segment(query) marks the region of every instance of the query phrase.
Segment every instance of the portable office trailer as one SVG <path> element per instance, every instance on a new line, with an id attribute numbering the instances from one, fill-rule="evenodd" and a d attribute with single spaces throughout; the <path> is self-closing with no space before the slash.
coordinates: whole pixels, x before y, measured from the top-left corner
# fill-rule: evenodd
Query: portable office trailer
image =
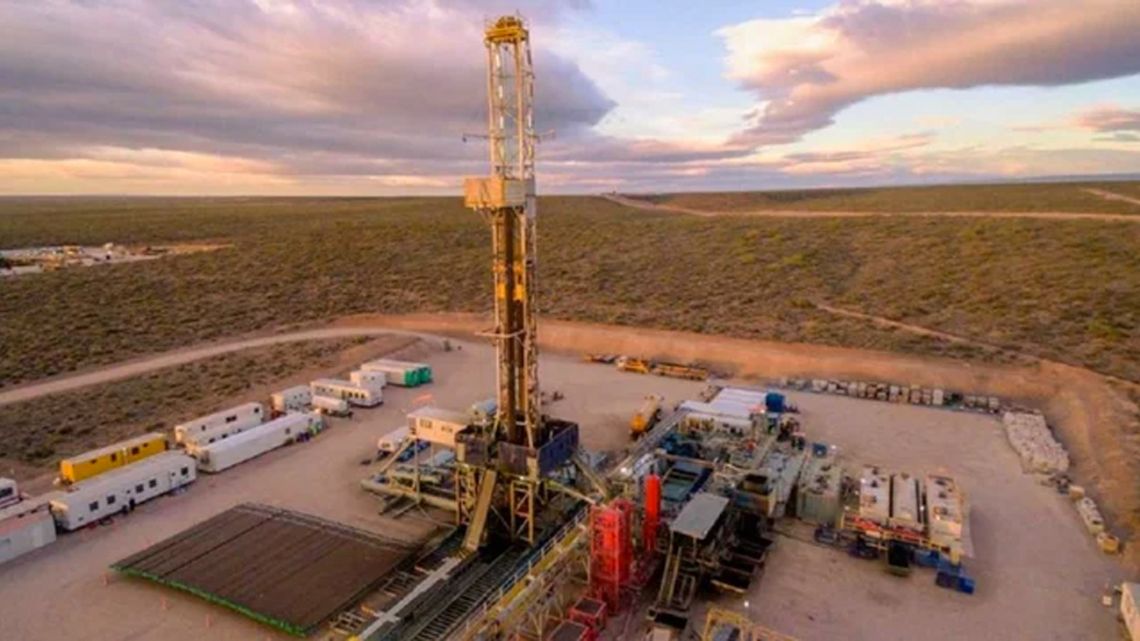
<path id="1" fill-rule="evenodd" d="M 239 430 L 258 425 L 264 420 L 265 411 L 261 403 L 252 402 L 195 419 L 175 426 L 173 431 L 176 444 L 182 444 L 205 432 L 222 427 L 229 427 Z"/>
<path id="2" fill-rule="evenodd" d="M 117 468 L 136 462 L 165 451 L 167 446 L 165 434 L 157 432 L 153 432 L 62 460 L 59 465 L 59 478 L 65 483 L 74 483 L 88 479 Z"/>
<path id="3" fill-rule="evenodd" d="M 456 442 L 456 435 L 467 429 L 469 425 L 469 418 L 467 414 L 430 406 L 416 409 L 407 415 L 410 432 L 417 439 L 453 448 Z"/>
<path id="4" fill-rule="evenodd" d="M 56 526 L 50 510 L 47 497 L 40 497 L 16 503 L 0 510 L 0 564 L 54 542 L 56 538 Z"/>
<path id="5" fill-rule="evenodd" d="M 311 388 L 313 396 L 324 396 L 342 399 L 352 405 L 363 407 L 373 407 L 382 404 L 382 390 L 363 387 L 342 379 L 318 379 L 311 382 Z"/>
<path id="6" fill-rule="evenodd" d="M 4 478 L 0 477 L 0 509 L 5 508 L 16 503 L 20 502 L 21 498 L 16 481 L 12 479 Z"/>
<path id="7" fill-rule="evenodd" d="M 407 426 L 401 426 L 380 437 L 377 445 L 378 451 L 388 454 L 392 454 L 398 451 L 402 445 L 411 436 L 411 429 Z"/>
<path id="8" fill-rule="evenodd" d="M 202 471 L 212 473 L 219 472 L 244 462 L 264 453 L 293 442 L 301 438 L 307 438 L 322 429 L 324 423 L 318 414 L 300 413 L 289 413 L 227 439 L 187 450 L 198 462 L 198 468 Z"/>
<path id="9" fill-rule="evenodd" d="M 51 510 L 58 526 L 63 530 L 72 531 L 118 513 L 126 514 L 138 504 L 164 494 L 193 482 L 196 478 L 196 469 L 194 460 L 184 454 L 172 451 L 159 454 L 106 473 L 94 478 L 74 484 L 67 491 L 56 493 L 50 500 Z"/>
<path id="10" fill-rule="evenodd" d="M 311 398 L 311 405 L 312 409 L 326 415 L 342 417 L 352 416 L 352 412 L 347 401 L 337 398 L 317 395 Z"/>
<path id="11" fill-rule="evenodd" d="M 891 479 L 891 515 L 888 523 L 893 527 L 907 529 L 918 532 L 924 532 L 921 502 L 921 495 L 919 480 L 915 477 L 907 473 L 895 473 Z"/>
<path id="12" fill-rule="evenodd" d="M 304 385 L 297 385 L 278 392 L 271 395 L 271 404 L 272 408 L 275 412 L 282 413 L 293 411 L 303 411 L 307 409 L 311 402 L 312 395 L 310 386 Z"/>
<path id="13" fill-rule="evenodd" d="M 378 359 L 361 364 L 360 371 L 383 372 L 388 383 L 399 386 L 412 387 L 432 382 L 432 374 L 430 366 L 424 363 L 416 363 L 387 359 Z"/>
<path id="14" fill-rule="evenodd" d="M 382 389 L 386 384 L 386 374 L 382 371 L 357 370 L 350 373 L 350 382 L 358 386 L 374 389 Z"/>

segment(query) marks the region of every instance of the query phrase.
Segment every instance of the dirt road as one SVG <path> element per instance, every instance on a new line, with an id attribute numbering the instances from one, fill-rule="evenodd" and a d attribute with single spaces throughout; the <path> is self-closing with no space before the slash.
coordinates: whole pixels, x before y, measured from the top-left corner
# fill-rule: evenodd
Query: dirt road
<path id="1" fill-rule="evenodd" d="M 1126 202 L 1131 204 L 1140 205 L 1140 199 L 1100 189 L 1090 188 L 1085 188 L 1084 191 L 1091 194 L 1102 198 L 1106 200 Z"/>
<path id="2" fill-rule="evenodd" d="M 54 377 L 0 391 L 0 405 L 25 401 L 46 395 L 69 391 L 93 385 L 129 378 L 160 369 L 176 366 L 215 356 L 247 349 L 277 344 L 315 340 L 370 336 L 395 333 L 408 334 L 414 333 L 388 330 L 380 328 L 322 328 L 281 334 L 277 334 L 219 343 L 133 359 L 119 364 L 80 373 Z"/>
<path id="3" fill-rule="evenodd" d="M 616 195 L 610 194 L 603 196 L 608 200 L 620 205 L 644 210 L 677 213 L 709 218 L 722 217 L 810 218 L 859 218 L 900 216 L 905 217 L 1003 218 L 1049 219 L 1054 220 L 1090 220 L 1140 223 L 1140 215 L 1093 213 L 1055 212 L 994 212 L 974 211 L 952 212 L 876 212 L 842 211 L 776 210 L 733 211 L 717 211 L 696 209 L 664 204 L 652 203 L 643 200 Z M 1096 194 L 1104 197 L 1108 194 L 1118 200 L 1140 203 L 1132 199 L 1107 192 Z"/>

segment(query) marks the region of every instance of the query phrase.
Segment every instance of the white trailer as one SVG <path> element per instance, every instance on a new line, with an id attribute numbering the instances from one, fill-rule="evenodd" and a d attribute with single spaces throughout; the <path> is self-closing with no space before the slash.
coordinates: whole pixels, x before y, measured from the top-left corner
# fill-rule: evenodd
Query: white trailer
<path id="1" fill-rule="evenodd" d="M 380 437 L 377 445 L 378 451 L 387 454 L 393 454 L 397 452 L 405 441 L 410 438 L 411 430 L 406 426 L 401 426 Z"/>
<path id="2" fill-rule="evenodd" d="M 306 385 L 297 385 L 278 392 L 271 395 L 271 404 L 272 408 L 275 412 L 282 413 L 293 411 L 302 411 L 307 410 L 311 402 L 312 395 L 310 386 Z"/>
<path id="3" fill-rule="evenodd" d="M 193 459 L 179 452 L 168 451 L 71 485 L 67 491 L 55 493 L 50 500 L 51 509 L 57 525 L 63 530 L 72 531 L 96 522 L 103 518 L 116 514 L 126 514 L 139 504 L 187 485 L 196 479 L 196 467 Z"/>
<path id="4" fill-rule="evenodd" d="M 222 471 L 277 448 L 312 435 L 323 427 L 323 421 L 319 414 L 297 413 L 290 413 L 224 440 L 198 447 L 191 448 L 187 451 L 198 460 L 198 469 L 205 472 L 214 473 Z"/>
<path id="5" fill-rule="evenodd" d="M 244 421 L 216 427 L 201 432 L 195 433 L 188 433 L 183 436 L 182 444 L 186 449 L 199 447 L 220 441 L 257 427 L 263 423 L 253 423 Z"/>
<path id="6" fill-rule="evenodd" d="M 265 410 L 261 403 L 252 402 L 195 419 L 175 426 L 173 431 L 176 444 L 184 444 L 187 439 L 192 439 L 206 432 L 220 428 L 234 428 L 240 430 L 260 424 L 265 418 Z"/>
<path id="7" fill-rule="evenodd" d="M 350 373 L 350 382 L 358 386 L 373 389 L 381 389 L 385 387 L 386 383 L 386 374 L 382 371 L 357 370 Z"/>
<path id="8" fill-rule="evenodd" d="M 382 390 L 363 387 L 342 379 L 318 379 L 311 382 L 312 396 L 326 396 L 343 399 L 352 405 L 364 407 L 373 407 L 382 404 Z"/>
<path id="9" fill-rule="evenodd" d="M 417 439 L 453 448 L 455 447 L 457 435 L 467 429 L 470 423 L 469 416 L 464 413 L 429 406 L 416 409 L 407 415 L 408 423 L 412 435 Z"/>
<path id="10" fill-rule="evenodd" d="M 56 527 L 49 508 L 47 497 L 41 497 L 16 503 L 0 510 L 0 564 L 54 542 L 56 538 Z"/>
<path id="11" fill-rule="evenodd" d="M 347 401 L 339 398 L 318 395 L 312 397 L 311 402 L 312 409 L 326 415 L 341 417 L 350 417 L 352 412 Z"/>
<path id="12" fill-rule="evenodd" d="M 432 382 L 432 375 L 430 366 L 424 363 L 416 363 L 387 359 L 378 359 L 361 364 L 360 371 L 382 372 L 385 374 L 387 383 L 399 386 L 412 387 Z"/>
<path id="13" fill-rule="evenodd" d="M 17 482 L 11 479 L 0 477 L 0 509 L 13 505 L 21 501 L 21 496 L 19 492 Z"/>

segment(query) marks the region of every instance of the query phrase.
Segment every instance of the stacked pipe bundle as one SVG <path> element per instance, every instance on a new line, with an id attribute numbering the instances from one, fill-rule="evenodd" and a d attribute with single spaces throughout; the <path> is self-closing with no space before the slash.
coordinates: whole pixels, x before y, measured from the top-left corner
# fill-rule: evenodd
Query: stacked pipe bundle
<path id="1" fill-rule="evenodd" d="M 1070 462 L 1066 450 L 1053 436 L 1046 423 L 1044 417 L 1039 414 L 1019 412 L 1006 412 L 1003 417 L 1003 421 L 1008 440 L 1021 458 L 1023 469 L 1028 472 L 1036 472 L 1050 474 L 1067 472 Z"/>

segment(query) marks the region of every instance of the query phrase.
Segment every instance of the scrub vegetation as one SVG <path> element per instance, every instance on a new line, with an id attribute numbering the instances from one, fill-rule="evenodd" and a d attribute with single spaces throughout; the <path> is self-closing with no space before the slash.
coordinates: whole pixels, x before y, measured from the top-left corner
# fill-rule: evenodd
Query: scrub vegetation
<path id="1" fill-rule="evenodd" d="M 150 431 L 166 431 L 181 421 L 225 408 L 225 399 L 232 399 L 291 375 L 302 369 L 334 366 L 343 351 L 367 342 L 367 337 L 276 345 L 217 356 L 125 380 L 106 383 L 77 391 L 47 396 L 29 401 L 0 406 L 0 460 L 9 459 L 32 465 L 39 465 Z"/>
<path id="2" fill-rule="evenodd" d="M 946 332 L 1002 348 L 1080 365 L 1140 381 L 1140 225 L 1125 222 L 984 218 L 707 218 L 632 209 L 595 197 L 547 197 L 540 201 L 539 269 L 542 313 L 558 318 L 990 360 L 1010 358 L 1008 354 L 922 336 L 821 310 L 823 304 Z M 488 231 L 477 215 L 463 209 L 458 198 L 338 199 L 45 199 L 0 201 L 0 244 L 9 247 L 51 243 L 214 241 L 234 244 L 232 248 L 147 262 L 16 278 L 0 283 L 0 380 L 11 384 L 230 336 L 366 312 L 484 311 L 489 310 Z M 928 188 L 957 196 L 944 205 L 1009 210 L 1027 190 L 1039 190 L 1038 199 L 1022 204 L 1044 210 L 1071 210 L 1069 202 L 1049 200 L 1055 185 Z M 916 207 L 916 188 L 844 196 L 898 210 Z M 1110 211 L 1128 204 L 1088 196 L 1087 211 Z M 1081 190 L 1066 184 L 1066 197 L 1083 198 Z"/>
<path id="3" fill-rule="evenodd" d="M 760 192 L 687 193 L 634 196 L 654 203 L 717 212 L 778 211 L 835 211 L 896 213 L 915 212 L 1042 212 L 1140 214 L 1140 205 L 1124 201 L 1107 199 L 1085 190 L 1101 190 L 1134 197 L 1140 193 L 1140 182 L 1068 183 L 930 186 L 916 187 L 765 191 Z"/>

